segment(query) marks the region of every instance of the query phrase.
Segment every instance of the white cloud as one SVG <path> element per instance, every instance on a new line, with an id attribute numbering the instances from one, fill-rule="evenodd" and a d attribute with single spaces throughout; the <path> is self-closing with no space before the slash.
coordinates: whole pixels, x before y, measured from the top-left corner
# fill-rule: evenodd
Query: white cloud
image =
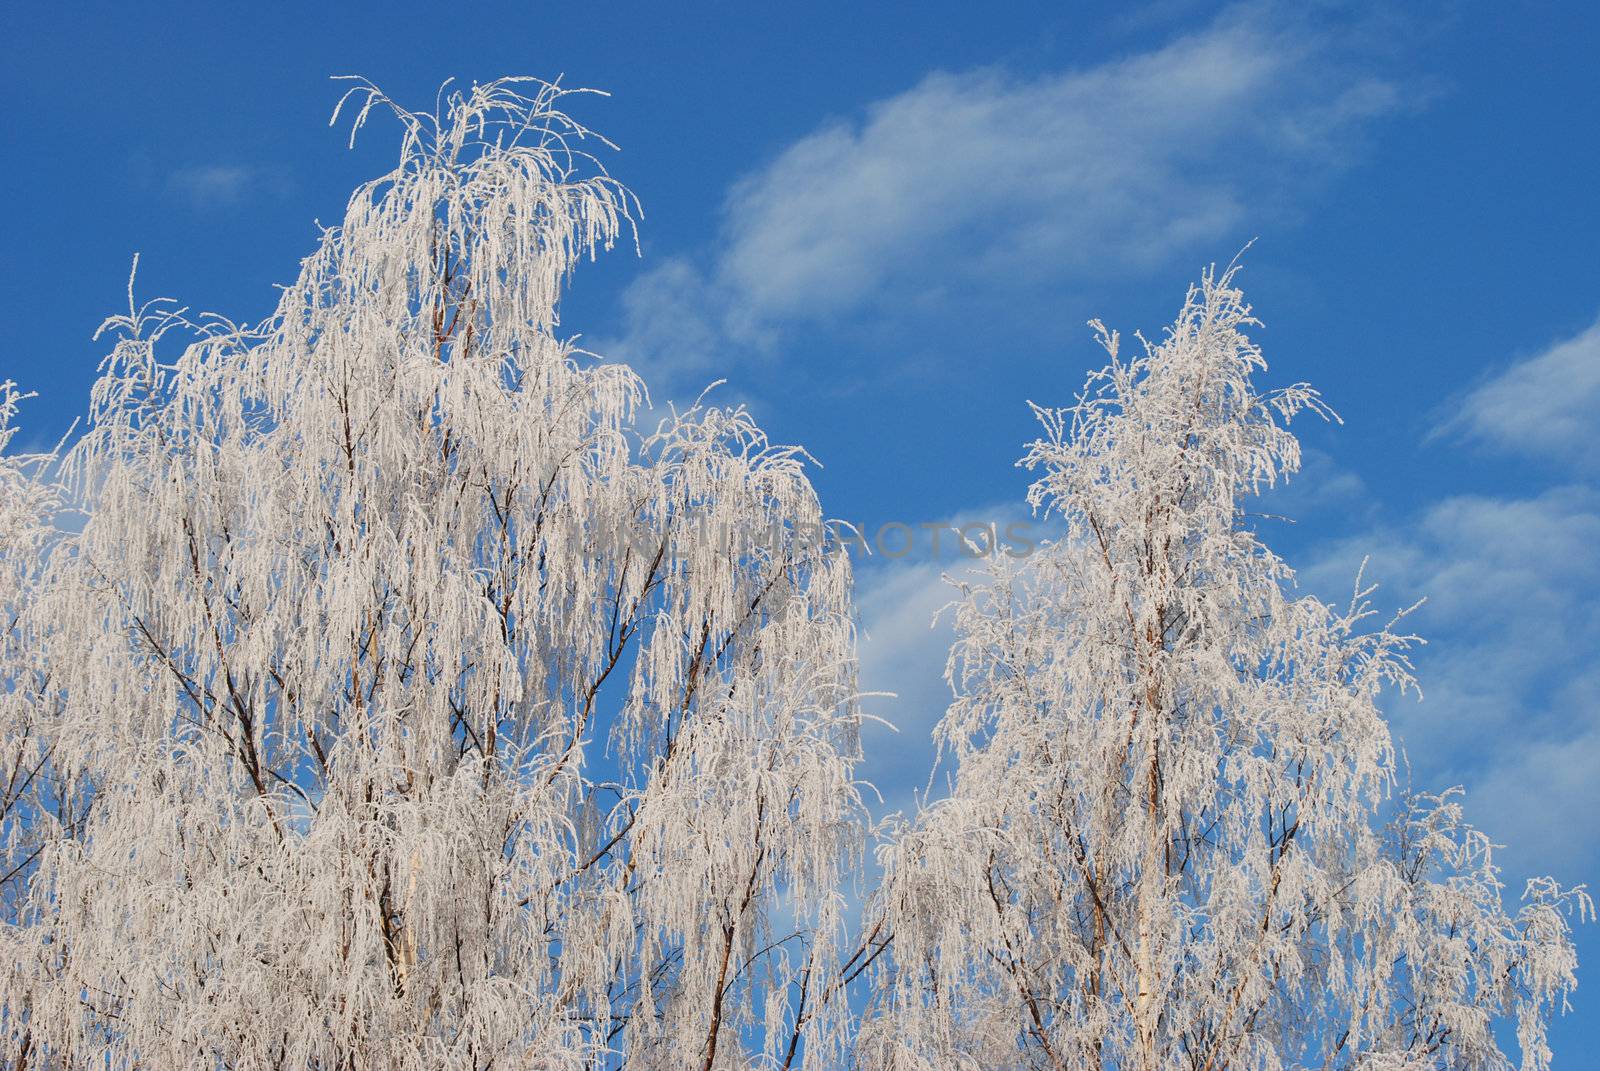
<path id="1" fill-rule="evenodd" d="M 1513 366 L 1471 392 L 1442 430 L 1457 432 L 1471 438 L 1518 454 L 1547 456 L 1593 468 L 1600 459 L 1595 443 L 1596 432 L 1600 430 L 1600 319 L 1587 330 Z"/>
<path id="2" fill-rule="evenodd" d="M 1273 488 L 1267 489 L 1256 503 L 1246 505 L 1247 512 L 1272 520 L 1301 524 L 1309 521 L 1322 525 L 1332 521 L 1345 525 L 1370 520 L 1376 504 L 1365 482 L 1358 474 L 1340 466 L 1333 456 L 1323 449 L 1303 446 L 1300 471 Z M 1275 534 L 1270 526 L 1262 526 L 1263 537 L 1271 544 Z"/>
<path id="3" fill-rule="evenodd" d="M 963 554 L 954 528 L 964 528 L 981 548 L 997 542 L 1002 552 L 1027 553 L 1058 526 L 1031 518 L 1026 505 L 1021 502 L 968 511 L 939 522 L 907 522 L 913 537 L 910 552 L 894 559 L 878 553 L 858 565 L 856 603 L 861 623 L 861 687 L 867 691 L 895 693 L 867 700 L 865 710 L 893 725 L 893 730 L 871 722 L 863 732 L 865 759 L 859 772 L 884 795 L 883 813 L 914 810 L 916 794 L 928 787 L 935 754 L 931 733 L 952 699 L 943 673 L 954 636 L 950 615 L 938 612 L 960 596 L 950 581 L 979 581 L 985 573 L 989 559 Z M 908 545 L 902 532 L 883 532 L 883 545 L 895 552 Z M 978 529 L 992 526 L 998 538 L 980 536 Z M 941 793 L 942 776 L 932 785 L 936 795 Z M 864 533 L 876 544 L 878 529 Z"/>
<path id="4" fill-rule="evenodd" d="M 919 269 L 932 255 L 940 273 L 970 279 L 1001 269 L 1026 273 L 1078 272 L 1161 262 L 1174 252 L 1223 235 L 1241 220 L 1246 156 L 1315 145 L 1344 120 L 1313 92 L 1304 101 L 1295 66 L 1309 58 L 1307 43 L 1233 22 L 1176 42 L 1154 53 L 1033 81 L 1020 81 L 995 71 L 932 75 L 910 91 L 872 106 L 862 123 L 836 123 L 795 143 L 764 170 L 737 185 L 729 199 L 729 244 L 720 272 L 763 313 L 775 317 L 809 317 L 867 304 L 892 277 Z"/>
<path id="5" fill-rule="evenodd" d="M 738 304 L 726 288 L 712 283 L 687 258 L 668 258 L 637 278 L 622 294 L 622 314 L 627 332 L 620 338 L 601 338 L 589 343 L 602 355 L 624 359 L 652 385 L 699 390 L 714 374 L 731 344 L 748 354 L 765 355 L 772 347 L 772 333 L 750 317 L 738 315 Z"/>
<path id="6" fill-rule="evenodd" d="M 170 190 L 184 197 L 197 208 L 209 209 L 234 206 L 253 194 L 264 192 L 281 195 L 290 187 L 290 177 L 284 169 L 236 164 L 211 163 L 177 169 L 168 175 L 167 184 Z"/>
<path id="7" fill-rule="evenodd" d="M 1328 546 L 1301 574 L 1302 585 L 1329 597 L 1346 596 L 1360 557 L 1370 555 L 1367 579 L 1381 581 L 1389 605 L 1402 605 L 1424 595 L 1429 602 L 1408 622 L 1430 642 L 1417 656 L 1425 701 L 1396 701 L 1390 711 L 1421 788 L 1465 784 L 1469 816 L 1509 849 L 1503 856 L 1513 877 L 1549 870 L 1568 881 L 1584 879 L 1600 864 L 1600 827 L 1573 817 L 1594 814 L 1600 796 L 1600 670 L 1600 610 L 1591 599 L 1600 582 L 1600 495 L 1590 488 L 1564 487 L 1531 498 L 1451 497 L 1433 505 L 1404 530 L 1381 529 Z"/>
<path id="8" fill-rule="evenodd" d="M 931 732 L 952 699 L 943 677 L 945 662 L 954 637 L 948 614 L 935 624 L 935 616 L 957 593 L 942 577 L 947 568 L 920 558 L 911 562 L 882 564 L 862 571 L 858 576 L 856 604 L 861 620 L 861 686 L 866 691 L 894 693 L 866 700 L 865 709 L 894 727 L 869 722 L 862 733 L 865 759 L 859 774 L 874 784 L 884 798 L 883 812 L 914 810 L 914 795 L 927 785 L 935 753 Z"/>
<path id="9" fill-rule="evenodd" d="M 1520 893 L 1525 878 L 1549 873 L 1568 884 L 1587 883 L 1592 887 L 1600 869 L 1600 850 L 1594 828 L 1594 817 L 1600 813 L 1600 727 L 1592 723 L 1569 736 L 1556 739 L 1537 739 L 1515 749 L 1510 757 L 1491 766 L 1477 783 L 1468 801 L 1489 833 L 1507 845 L 1498 855 L 1511 891 Z M 1591 697 L 1600 680 L 1591 676 L 1584 683 Z"/>
<path id="10" fill-rule="evenodd" d="M 596 348 L 642 365 L 685 368 L 694 375 L 728 363 L 728 351 L 771 350 L 776 326 L 871 311 L 880 317 L 928 307 L 928 294 L 1051 284 L 1148 268 L 1180 255 L 1225 256 L 1320 175 L 1335 170 L 1347 156 L 1348 137 L 1363 121 L 1401 106 L 1395 86 L 1355 72 L 1336 56 L 1344 44 L 1335 35 L 1258 5 L 1230 11 L 1205 29 L 1146 53 L 1027 80 L 997 69 L 931 75 L 912 88 L 806 135 L 734 186 L 726 201 L 723 231 L 703 270 L 676 259 L 646 271 L 625 300 L 622 336 Z"/>

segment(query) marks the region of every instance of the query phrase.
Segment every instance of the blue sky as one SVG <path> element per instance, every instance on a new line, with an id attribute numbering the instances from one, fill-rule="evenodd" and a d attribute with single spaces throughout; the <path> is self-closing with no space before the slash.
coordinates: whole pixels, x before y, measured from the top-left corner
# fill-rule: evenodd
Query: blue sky
<path id="1" fill-rule="evenodd" d="M 1011 465 L 1034 432 L 1025 402 L 1064 403 L 1098 359 L 1085 320 L 1159 331 L 1204 263 L 1227 259 L 1253 238 L 1243 282 L 1261 317 L 1271 384 L 1310 379 L 1346 418 L 1342 428 L 1303 424 L 1308 470 L 1271 508 L 1298 520 L 1267 532 L 1314 592 L 1343 596 L 1364 553 L 1388 606 L 1431 597 L 1413 621 L 1431 642 L 1419 660 L 1427 700 L 1393 708 L 1419 785 L 1467 784 L 1470 816 L 1506 842 L 1508 879 L 1548 869 L 1566 882 L 1600 878 L 1600 380 L 1599 15 L 1586 4 L 1293 5 L 927 4 L 914 18 L 862 4 L 672 10 L 626 5 L 263 5 L 250 14 L 217 5 L 11 5 L 3 17 L 5 251 L 0 291 L 8 337 L 0 372 L 42 395 L 24 410 L 24 437 L 51 441 L 82 407 L 100 354 L 89 335 L 120 301 L 132 253 L 142 251 L 140 290 L 247 320 L 261 316 L 355 184 L 386 168 L 396 141 L 376 123 L 351 152 L 325 122 L 338 93 L 328 75 L 359 72 L 419 108 L 444 80 L 535 74 L 610 91 L 576 105 L 576 116 L 622 146 L 606 162 L 643 200 L 642 258 L 621 250 L 579 272 L 564 320 L 594 348 L 640 366 L 660 398 L 682 397 L 721 377 L 723 398 L 747 401 L 776 440 L 803 443 L 824 465 L 815 477 L 831 514 L 864 524 L 1020 517 L 1026 477 Z M 872 773 L 895 798 L 926 771 L 925 735 L 942 704 L 942 633 L 927 628 L 943 565 L 918 554 L 861 570 L 867 683 L 901 693 L 878 708 L 904 731 L 877 743 Z M 1580 1067 L 1600 1035 L 1600 987 L 1593 967 L 1557 1037 L 1558 1067 Z M 1582 933 L 1587 962 L 1600 963 L 1600 926 Z"/>

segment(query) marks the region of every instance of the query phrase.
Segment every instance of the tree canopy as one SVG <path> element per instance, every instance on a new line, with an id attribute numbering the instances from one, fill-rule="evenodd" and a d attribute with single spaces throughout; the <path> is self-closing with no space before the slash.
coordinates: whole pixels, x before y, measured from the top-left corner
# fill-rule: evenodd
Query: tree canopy
<path id="1" fill-rule="evenodd" d="M 264 321 L 246 325 L 135 297 L 101 329 L 110 343 L 82 432 L 48 454 L 9 453 L 21 392 L 0 384 L 0 1033 L 11 1069 L 311 1070 L 864 1068 L 891 1071 L 1503 1068 L 1549 1066 L 1546 1025 L 1576 981 L 1570 925 L 1592 911 L 1584 892 L 1536 879 L 1509 911 L 1488 839 L 1465 823 L 1457 793 L 1415 794 L 1402 786 L 1381 700 L 1414 687 L 1402 614 L 1378 627 L 1366 585 L 1342 608 L 1304 594 L 1250 522 L 1248 500 L 1300 466 L 1291 417 L 1330 411 L 1311 387 L 1258 388 L 1264 362 L 1233 270 L 1206 273 L 1163 340 L 1125 357 L 1119 335 L 1095 324 L 1110 361 L 1067 409 L 1034 408 L 1045 431 L 1020 462 L 1038 475 L 1028 501 L 1063 531 L 1027 557 L 992 555 L 985 578 L 958 585 L 948 707 L 935 734 L 955 770 L 949 794 L 875 826 L 861 797 L 856 622 L 848 539 L 833 539 L 800 448 L 774 445 L 741 406 L 650 407 L 642 379 L 560 334 L 559 297 L 577 263 L 633 236 L 637 205 L 596 156 L 607 144 L 564 112 L 575 90 L 510 78 L 450 93 L 435 114 L 410 111 L 357 80 L 351 138 L 376 111 L 402 130 L 394 169 L 357 189 Z"/>

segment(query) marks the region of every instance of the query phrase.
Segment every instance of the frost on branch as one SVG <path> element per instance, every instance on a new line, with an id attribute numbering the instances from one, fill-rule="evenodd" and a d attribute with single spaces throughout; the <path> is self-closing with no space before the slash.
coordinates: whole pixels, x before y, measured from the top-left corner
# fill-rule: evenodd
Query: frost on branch
<path id="1" fill-rule="evenodd" d="M 84 802 L 77 786 L 54 761 L 53 721 L 60 707 L 52 700 L 52 667 L 38 646 L 37 607 L 48 562 L 63 541 L 55 526 L 63 502 L 52 472 L 57 454 L 7 454 L 19 430 L 15 423 L 19 404 L 28 398 L 10 381 L 0 382 L 0 973 L 0 999 L 6 1009 L 27 1006 L 26 969 L 10 966 L 20 958 L 22 944 L 15 929 L 30 880 L 47 845 L 71 831 Z"/>
<path id="2" fill-rule="evenodd" d="M 1036 410 L 1045 430 L 1021 463 L 1040 473 L 1029 501 L 1061 519 L 1066 535 L 1021 563 L 999 556 L 986 583 L 962 590 L 947 675 L 956 695 L 937 732 L 958 765 L 952 795 L 926 809 L 880 853 L 886 876 L 876 907 L 893 947 L 883 959 L 859 1048 L 866 1067 L 950 1071 L 1019 1067 L 1065 1069 L 1508 1068 L 1495 1026 L 1509 1017 L 1527 1069 L 1548 1066 L 1544 1025 L 1575 982 L 1569 920 L 1590 910 L 1584 893 L 1533 881 L 1517 914 L 1507 914 L 1487 841 L 1464 824 L 1453 796 L 1407 798 L 1386 825 L 1395 754 L 1377 703 L 1383 688 L 1410 688 L 1409 636 L 1374 626 L 1362 585 L 1346 610 L 1292 594 L 1293 573 L 1245 525 L 1245 501 L 1298 469 L 1299 445 L 1284 425 L 1299 411 L 1329 412 L 1306 385 L 1261 394 L 1251 380 L 1266 364 L 1245 331 L 1255 324 L 1229 274 L 1205 276 L 1162 343 L 1127 359 L 1116 335 L 1095 324 L 1111 360 L 1068 410 Z"/>
<path id="3" fill-rule="evenodd" d="M 449 95 L 437 117 L 403 110 L 363 82 L 352 91 L 358 129 L 374 109 L 398 119 L 404 138 L 395 170 L 358 190 L 266 322 L 250 329 L 155 302 L 115 317 L 86 432 L 63 459 L 64 480 L 87 519 L 45 555 L 52 494 L 12 460 L 0 472 L 5 762 L 46 773 L 6 800 L 3 1034 L 11 1059 L 32 1068 L 735 1068 L 801 1051 L 822 1060 L 841 1043 L 843 1002 L 805 1002 L 809 982 L 833 977 L 841 924 L 841 875 L 860 851 L 854 644 L 847 560 L 795 535 L 823 520 L 798 451 L 772 446 L 743 411 L 697 406 L 644 433 L 636 425 L 644 387 L 627 367 L 594 361 L 557 335 L 557 296 L 576 260 L 631 235 L 631 198 L 583 149 L 594 137 L 560 111 L 566 90 L 513 79 Z M 163 336 L 192 338 L 170 361 Z"/>
<path id="4" fill-rule="evenodd" d="M 1032 504 L 1060 517 L 1066 536 L 962 592 L 948 674 L 957 695 L 938 732 L 957 769 L 953 791 L 888 840 L 863 938 L 844 941 L 847 879 L 860 863 L 855 662 L 848 559 L 814 540 L 823 517 L 797 451 L 771 445 L 745 412 L 698 405 L 642 431 L 643 384 L 624 366 L 596 361 L 559 336 L 558 296 L 575 262 L 632 235 L 632 200 L 583 149 L 594 137 L 560 111 L 566 90 L 507 80 L 449 96 L 438 116 L 405 111 L 362 82 L 352 92 L 358 130 L 377 108 L 403 129 L 395 170 L 358 190 L 265 323 L 249 328 L 154 301 L 117 315 L 84 435 L 64 453 L 9 456 L 18 391 L 0 384 L 0 1041 L 11 1068 L 293 1071 L 862 1068 L 933 1071 L 1503 1068 L 1513 1034 L 1525 1068 L 1548 1066 L 1544 1025 L 1575 982 L 1570 923 L 1590 910 L 1583 892 L 1536 880 L 1509 914 L 1487 840 L 1464 824 L 1456 795 L 1392 797 L 1395 757 L 1377 697 L 1410 687 L 1409 635 L 1372 624 L 1366 588 L 1343 610 L 1292 593 L 1293 574 L 1244 525 L 1243 503 L 1299 466 L 1289 418 L 1324 406 L 1307 386 L 1260 394 L 1250 315 L 1228 274 L 1203 280 L 1165 341 L 1128 360 L 1102 328 L 1110 362 L 1072 408 L 1040 411 Z M 849 985 L 871 980 L 857 1035 Z"/>

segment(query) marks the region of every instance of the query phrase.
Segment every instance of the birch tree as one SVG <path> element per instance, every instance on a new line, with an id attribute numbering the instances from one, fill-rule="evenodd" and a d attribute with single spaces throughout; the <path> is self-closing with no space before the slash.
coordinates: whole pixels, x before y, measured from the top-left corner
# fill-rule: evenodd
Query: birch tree
<path id="1" fill-rule="evenodd" d="M 947 675 L 956 695 L 936 733 L 956 767 L 950 796 L 923 810 L 883 851 L 878 932 L 891 937 L 860 1043 L 863 1066 L 890 1069 L 1349 1069 L 1513 1067 L 1500 1043 L 1514 1033 L 1524 1069 L 1547 1068 L 1546 1021 L 1575 983 L 1570 921 L 1592 910 L 1585 895 L 1545 879 L 1528 882 L 1519 909 L 1508 912 L 1488 840 L 1464 823 L 1458 795 L 1396 795 L 1396 750 L 1379 708 L 1380 693 L 1411 689 L 1410 637 L 1396 622 L 1377 627 L 1365 585 L 1342 609 L 1293 591 L 1293 572 L 1260 541 L 1245 512 L 1251 496 L 1296 471 L 1300 451 L 1286 424 L 1296 413 L 1329 411 L 1305 384 L 1267 393 L 1253 382 L 1266 364 L 1247 331 L 1256 323 L 1229 273 L 1206 275 L 1162 341 L 1126 357 L 1118 335 L 1094 324 L 1110 359 L 1070 408 L 1035 409 L 1044 431 L 1020 463 L 1038 473 L 1029 502 L 1060 521 L 1065 535 L 1021 563 L 999 555 L 984 582 L 962 587 Z"/>
<path id="2" fill-rule="evenodd" d="M 57 540 L 56 527 L 63 504 L 59 487 L 52 477 L 56 454 L 7 454 L 19 430 L 15 421 L 21 403 L 29 399 L 11 381 L 0 382 L 0 742 L 0 924 L 0 942 L 10 935 L 30 876 L 48 841 L 61 831 L 53 824 L 58 818 L 70 827 L 80 803 L 51 762 L 50 667 L 32 643 L 32 619 L 46 565 Z M 9 945 L 0 945 L 0 961 L 9 962 Z"/>
<path id="3" fill-rule="evenodd" d="M 860 853 L 854 641 L 848 560 L 811 537 L 823 520 L 800 451 L 771 444 L 745 411 L 700 404 L 645 425 L 643 384 L 626 366 L 595 360 L 559 334 L 558 295 L 576 262 L 631 236 L 635 204 L 585 147 L 604 144 L 562 111 L 568 90 L 511 79 L 450 94 L 436 115 L 407 111 L 364 82 L 351 89 L 355 133 L 375 113 L 399 123 L 401 147 L 393 170 L 357 190 L 264 322 L 250 327 L 135 298 L 101 330 L 111 342 L 84 433 L 63 456 L 59 486 L 0 467 L 3 656 L 5 957 L 0 1024 L 14 1069 L 738 1068 L 827 1061 L 843 1042 L 843 1002 L 815 999 L 838 976 L 843 880 Z M 84 512 L 80 526 L 55 523 L 59 493 Z M 51 789 L 31 774 L 48 757 Z"/>

